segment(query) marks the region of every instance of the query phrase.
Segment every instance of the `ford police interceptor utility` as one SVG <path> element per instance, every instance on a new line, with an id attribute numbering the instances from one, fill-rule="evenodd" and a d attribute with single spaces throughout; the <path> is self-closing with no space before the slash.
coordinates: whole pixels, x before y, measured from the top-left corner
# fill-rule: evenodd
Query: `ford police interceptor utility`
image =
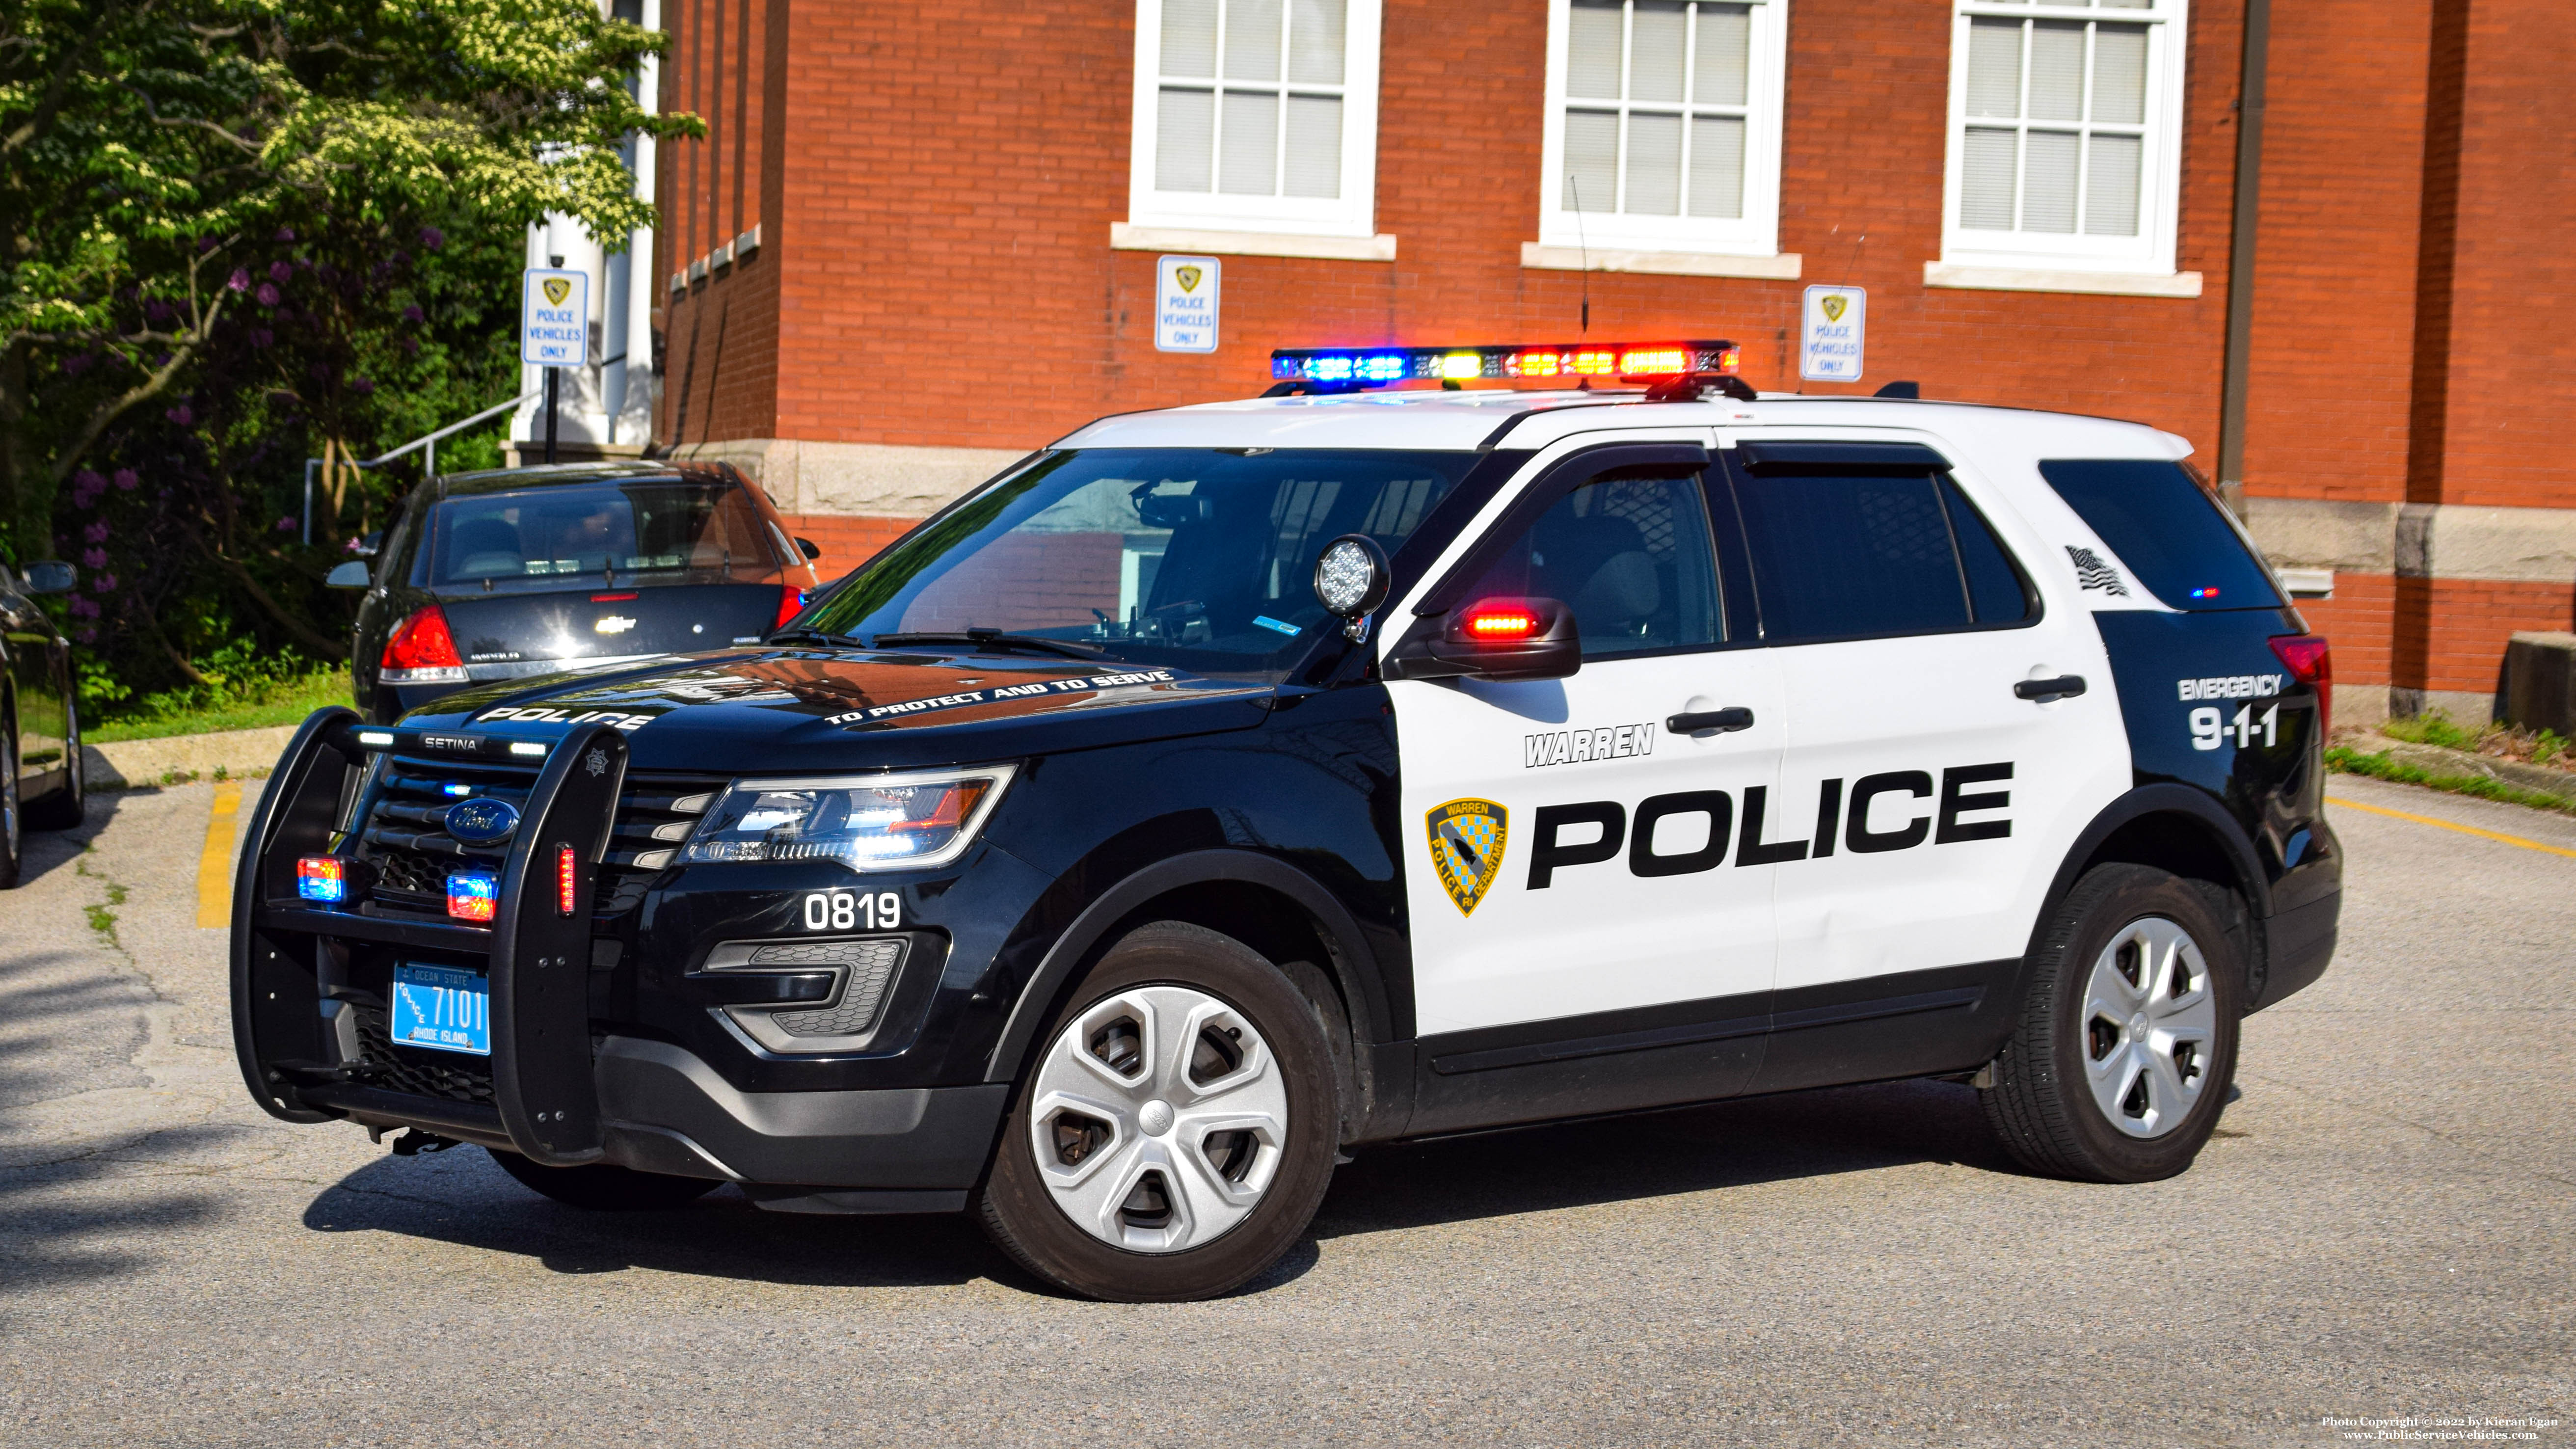
<path id="1" fill-rule="evenodd" d="M 2034 1171 L 2118 1183 L 2183 1172 L 2229 1095 L 2242 1018 L 2317 979 L 2334 946 L 2341 853 L 2320 812 L 2329 658 L 2167 434 L 2121 422 L 1926 401 L 1754 396 L 1723 345 L 1282 352 L 1270 396 L 1105 418 L 1030 457 L 910 532 L 764 644 L 468 690 L 386 726 L 323 710 L 288 748 L 244 852 L 232 928 L 237 1048 L 251 1091 L 279 1118 L 406 1130 L 397 1151 L 473 1142 L 535 1191 L 590 1208 L 674 1206 L 728 1181 L 771 1209 L 837 1214 L 968 1210 L 1034 1274 L 1103 1299 L 1198 1298 L 1244 1283 L 1295 1243 L 1351 1145 L 1841 1083 L 1928 1075 L 1972 1082 L 2003 1145 Z M 1462 377 L 1602 381 L 1603 389 L 1368 390 L 1369 383 Z"/>

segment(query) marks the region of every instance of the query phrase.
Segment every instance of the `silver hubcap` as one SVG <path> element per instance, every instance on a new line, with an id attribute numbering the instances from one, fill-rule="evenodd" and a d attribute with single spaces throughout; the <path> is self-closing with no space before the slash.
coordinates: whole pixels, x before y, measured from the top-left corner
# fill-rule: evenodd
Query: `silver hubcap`
<path id="1" fill-rule="evenodd" d="M 2148 916 L 2123 928 L 2097 958 L 2087 979 L 2082 1036 L 2086 1073 L 2094 1100 L 2110 1124 L 2132 1137 L 2154 1138 L 2174 1129 L 2187 1117 L 2207 1081 L 2217 1012 L 2206 965 L 2188 931 L 2169 919 Z"/>
<path id="2" fill-rule="evenodd" d="M 1080 1228 L 1117 1248 L 1150 1253 L 1178 1252 L 1210 1242 L 1238 1224 L 1257 1206 L 1279 1167 L 1288 1127 L 1287 1089 L 1275 1061 L 1250 1021 L 1220 999 L 1188 987 L 1156 985 L 1126 989 L 1086 1009 L 1049 1044 L 1033 1084 L 1032 1145 L 1043 1178 L 1059 1208 Z"/>

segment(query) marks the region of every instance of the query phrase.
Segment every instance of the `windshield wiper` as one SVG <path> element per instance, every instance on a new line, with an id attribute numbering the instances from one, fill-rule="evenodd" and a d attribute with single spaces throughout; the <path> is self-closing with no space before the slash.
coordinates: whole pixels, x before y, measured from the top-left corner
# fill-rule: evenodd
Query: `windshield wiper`
<path id="1" fill-rule="evenodd" d="M 1104 651 L 1066 641 L 1035 636 L 1012 634 L 992 629 L 971 628 L 958 632 L 923 632 L 878 634 L 869 645 L 876 648 L 945 644 L 966 645 L 981 649 L 1016 649 L 1056 654 L 1077 659 L 1090 660 L 1102 658 Z"/>
<path id="2" fill-rule="evenodd" d="M 774 644 L 799 641 L 807 641 L 833 646 L 860 649 L 868 647 L 862 641 L 850 636 L 835 634 L 809 628 L 803 628 L 775 632 L 765 637 L 763 643 Z"/>

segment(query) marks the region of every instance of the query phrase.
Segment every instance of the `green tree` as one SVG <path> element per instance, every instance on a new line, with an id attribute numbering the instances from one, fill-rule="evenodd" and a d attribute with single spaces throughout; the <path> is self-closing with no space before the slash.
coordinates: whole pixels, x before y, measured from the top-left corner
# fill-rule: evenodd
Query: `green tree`
<path id="1" fill-rule="evenodd" d="M 299 237 L 397 241 L 433 216 L 491 237 L 555 211 L 579 217 L 597 237 L 621 238 L 651 219 L 619 157 L 629 134 L 696 135 L 695 118 L 643 112 L 624 82 L 660 38 L 572 0 L 0 0 L 0 527 L 21 557 L 52 551 L 57 499 L 114 429 L 161 405 L 169 426 L 186 430 L 196 407 L 168 401 L 188 391 L 228 321 L 247 321 L 265 284 L 252 266 L 299 265 L 274 253 Z M 342 426 L 367 328 L 342 326 L 347 367 L 282 405 L 310 425 Z M 332 323 L 316 310 L 308 334 Z"/>

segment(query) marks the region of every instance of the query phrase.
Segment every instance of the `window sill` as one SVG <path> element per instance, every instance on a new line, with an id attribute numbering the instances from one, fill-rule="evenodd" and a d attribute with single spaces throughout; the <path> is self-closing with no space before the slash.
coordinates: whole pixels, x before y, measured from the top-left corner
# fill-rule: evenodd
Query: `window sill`
<path id="1" fill-rule="evenodd" d="M 1397 256 L 1397 237 L 1391 233 L 1366 237 L 1335 237 L 1263 232 L 1137 226 L 1125 223 L 1112 223 L 1109 245 L 1119 250 L 1308 258 L 1391 263 Z"/>
<path id="2" fill-rule="evenodd" d="M 1677 275 L 1793 280 L 1802 276 L 1802 253 L 1756 256 L 1555 246 L 1526 241 L 1521 247 L 1521 265 L 1527 269 L 1643 273 Z"/>
<path id="3" fill-rule="evenodd" d="M 2200 272 L 2154 274 L 1966 265 L 1927 260 L 1924 266 L 1924 285 L 1929 288 L 1974 289 L 2143 296 L 2190 299 L 2202 296 L 2203 278 Z"/>

